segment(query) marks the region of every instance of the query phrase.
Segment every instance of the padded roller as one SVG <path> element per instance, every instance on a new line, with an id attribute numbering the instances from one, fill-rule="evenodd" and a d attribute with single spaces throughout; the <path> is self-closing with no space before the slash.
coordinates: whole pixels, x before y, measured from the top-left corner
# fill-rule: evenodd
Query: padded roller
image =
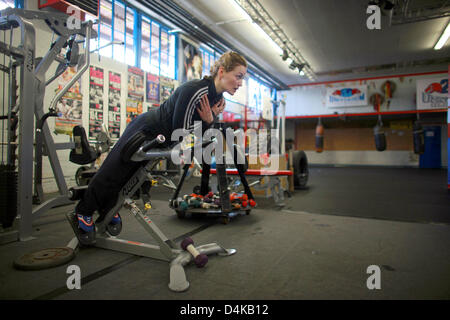
<path id="1" fill-rule="evenodd" d="M 121 158 L 123 162 L 130 162 L 130 160 L 134 153 L 139 150 L 139 149 L 147 138 L 147 136 L 141 131 L 139 131 L 133 135 L 127 142 L 123 149 L 121 154 Z"/>

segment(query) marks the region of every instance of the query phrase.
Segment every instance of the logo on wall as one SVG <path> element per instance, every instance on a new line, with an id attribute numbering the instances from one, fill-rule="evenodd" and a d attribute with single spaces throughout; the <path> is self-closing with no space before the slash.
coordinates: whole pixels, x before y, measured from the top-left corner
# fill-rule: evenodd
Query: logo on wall
<path id="1" fill-rule="evenodd" d="M 360 106 L 367 105 L 367 86 L 352 86 L 354 87 L 332 88 L 327 88 L 326 99 L 326 107 L 339 107 Z"/>
<path id="2" fill-rule="evenodd" d="M 340 90 L 335 90 L 332 95 L 334 96 L 347 97 L 352 97 L 352 96 L 357 94 L 361 94 L 361 91 L 358 89 L 345 88 Z"/>
<path id="3" fill-rule="evenodd" d="M 433 79 L 429 79 L 417 80 L 417 109 L 438 109 L 447 108 L 448 83 L 448 78 L 435 78 Z"/>

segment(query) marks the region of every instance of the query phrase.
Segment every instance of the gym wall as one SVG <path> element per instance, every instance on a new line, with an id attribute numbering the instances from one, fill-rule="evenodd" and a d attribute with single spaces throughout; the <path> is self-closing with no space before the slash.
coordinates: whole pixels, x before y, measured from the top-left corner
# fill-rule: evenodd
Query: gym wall
<path id="1" fill-rule="evenodd" d="M 120 127 L 121 134 L 126 126 L 126 102 L 128 94 L 128 67 L 127 65 L 99 55 L 96 52 L 90 55 L 90 65 L 104 69 L 103 110 L 104 120 L 107 125 L 108 115 L 108 97 L 109 93 L 108 82 L 108 72 L 111 71 L 121 74 L 121 95 L 120 102 L 121 106 L 120 113 L 121 122 Z M 36 57 L 43 57 L 49 50 L 52 40 L 52 34 L 47 26 L 43 23 L 39 21 L 33 21 L 36 33 Z M 89 106 L 89 69 L 81 76 L 82 112 L 82 124 L 85 129 L 88 136 L 89 122 L 90 113 Z M 76 185 L 75 178 L 75 172 L 80 166 L 69 161 L 69 156 L 70 150 L 57 150 L 57 154 L 68 186 Z M 48 158 L 43 156 L 43 177 L 42 182 L 45 193 L 57 192 L 58 190 Z M 66 143 L 70 141 L 70 137 L 65 134 L 57 134 L 55 131 L 55 118 L 51 117 L 46 120 L 53 138 L 56 143 Z M 55 95 L 58 84 L 58 79 L 49 84 L 46 88 L 44 100 L 44 112 L 46 112 L 51 102 Z M 57 63 L 53 63 L 46 75 L 47 80 L 55 74 Z M 13 45 L 17 46 L 20 42 L 20 33 L 16 30 L 14 33 Z M 33 10 L 37 10 L 37 4 L 32 3 L 35 1 L 28 1 L 26 9 Z M 146 112 L 152 103 L 144 99 L 143 108 L 142 112 Z M 9 96 L 9 91 L 4 94 Z M 9 39 L 9 33 L 5 36 Z M 33 112 L 32 107 L 29 112 Z M 17 81 L 20 81 L 18 76 Z"/>

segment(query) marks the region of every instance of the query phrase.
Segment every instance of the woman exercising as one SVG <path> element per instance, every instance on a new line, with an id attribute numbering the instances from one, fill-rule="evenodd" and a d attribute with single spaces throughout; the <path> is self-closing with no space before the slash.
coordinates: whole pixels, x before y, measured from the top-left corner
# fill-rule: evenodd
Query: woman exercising
<path id="1" fill-rule="evenodd" d="M 229 51 L 222 55 L 215 63 L 211 69 L 211 75 L 203 78 L 189 81 L 183 84 L 160 106 L 140 115 L 129 124 L 91 181 L 83 197 L 77 204 L 73 218 L 74 222 L 78 223 L 77 236 L 81 244 L 90 245 L 95 242 L 95 227 L 92 216 L 97 209 L 100 216 L 97 221 L 101 221 L 104 217 L 116 204 L 119 192 L 126 183 L 141 165 L 140 163 L 122 161 L 121 154 L 128 141 L 139 131 L 144 133 L 150 141 L 154 139 L 161 133 L 166 137 L 168 144 L 173 131 L 177 129 L 191 130 L 194 126 L 194 121 L 202 121 L 202 128 L 205 130 L 211 126 L 225 107 L 225 101 L 222 94 L 227 91 L 232 96 L 241 85 L 247 70 L 247 63 L 244 57 L 235 52 Z M 109 224 L 118 224 L 122 222 L 118 212 Z"/>

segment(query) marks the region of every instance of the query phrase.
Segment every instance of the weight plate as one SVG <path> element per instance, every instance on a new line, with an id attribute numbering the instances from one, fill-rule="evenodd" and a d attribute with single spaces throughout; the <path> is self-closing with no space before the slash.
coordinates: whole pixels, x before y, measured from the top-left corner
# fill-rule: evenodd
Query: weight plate
<path id="1" fill-rule="evenodd" d="M 83 172 L 88 170 L 90 168 L 86 166 L 82 166 L 78 168 L 75 175 L 75 179 L 78 186 L 83 186 L 88 185 L 89 181 L 89 179 L 83 177 Z"/>
<path id="2" fill-rule="evenodd" d="M 14 261 L 14 265 L 17 269 L 26 270 L 37 270 L 49 268 L 54 267 L 65 264 L 72 260 L 75 256 L 75 252 L 72 248 L 66 247 L 58 247 L 56 248 L 51 248 L 45 249 L 31 253 L 26 254 L 19 258 Z"/>

